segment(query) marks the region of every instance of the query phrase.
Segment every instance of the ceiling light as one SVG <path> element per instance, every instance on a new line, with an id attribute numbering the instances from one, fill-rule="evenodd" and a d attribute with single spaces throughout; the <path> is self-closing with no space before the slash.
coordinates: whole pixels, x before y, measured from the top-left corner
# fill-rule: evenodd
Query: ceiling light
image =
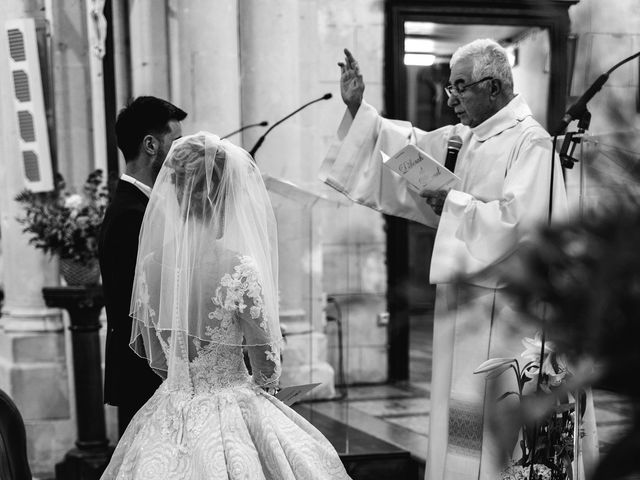
<path id="1" fill-rule="evenodd" d="M 404 48 L 405 52 L 418 53 L 431 53 L 435 51 L 435 42 L 431 39 L 418 38 L 406 37 L 404 43 Z"/>
<path id="2" fill-rule="evenodd" d="M 511 68 L 513 68 L 518 65 L 518 49 L 515 45 L 512 45 L 505 47 L 505 49 Z"/>
<path id="3" fill-rule="evenodd" d="M 434 64 L 435 59 L 435 55 L 431 54 L 424 54 L 406 53 L 404 56 L 404 65 L 425 66 L 430 66 Z"/>

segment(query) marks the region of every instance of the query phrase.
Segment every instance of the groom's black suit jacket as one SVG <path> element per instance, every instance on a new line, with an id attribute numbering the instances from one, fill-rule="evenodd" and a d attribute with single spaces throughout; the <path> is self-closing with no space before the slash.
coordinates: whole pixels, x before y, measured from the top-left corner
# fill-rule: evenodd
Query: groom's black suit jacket
<path id="1" fill-rule="evenodd" d="M 144 214 L 148 201 L 147 196 L 131 183 L 120 180 L 112 200 L 106 212 L 99 236 L 99 255 L 107 318 L 107 332 L 106 336 L 104 402 L 114 405 L 140 408 L 153 394 L 161 382 L 161 378 L 153 372 L 145 359 L 138 356 L 129 346 L 132 322 L 129 312 L 138 246 L 138 241 Z"/>

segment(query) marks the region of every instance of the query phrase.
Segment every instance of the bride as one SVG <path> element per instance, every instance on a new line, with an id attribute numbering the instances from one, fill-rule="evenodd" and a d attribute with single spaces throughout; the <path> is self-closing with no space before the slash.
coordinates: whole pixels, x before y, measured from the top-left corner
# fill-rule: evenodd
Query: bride
<path id="1" fill-rule="evenodd" d="M 130 313 L 134 319 L 130 347 L 139 355 L 147 359 L 153 370 L 165 380 L 150 400 L 137 412 L 120 440 L 102 479 L 345 479 L 348 477 L 334 448 L 311 424 L 271 395 L 278 383 L 281 369 L 280 361 L 281 335 L 278 316 L 277 251 L 275 217 L 258 169 L 244 150 L 209 133 L 203 132 L 174 141 L 154 186 L 141 231 Z M 248 373 L 243 356 L 243 345 L 248 351 L 252 373 Z"/>

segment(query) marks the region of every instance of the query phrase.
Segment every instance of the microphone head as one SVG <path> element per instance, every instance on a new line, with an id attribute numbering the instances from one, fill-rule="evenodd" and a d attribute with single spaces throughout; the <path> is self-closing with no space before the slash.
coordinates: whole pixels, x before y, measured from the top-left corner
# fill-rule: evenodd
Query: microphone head
<path id="1" fill-rule="evenodd" d="M 458 151 L 459 151 L 462 145 L 462 141 L 461 137 L 457 135 L 453 135 L 453 136 L 449 138 L 447 145 L 447 149 Z"/>
<path id="2" fill-rule="evenodd" d="M 263 121 L 259 123 L 258 126 L 262 126 L 263 127 L 268 125 L 268 121 Z"/>
<path id="3" fill-rule="evenodd" d="M 325 94 L 322 98 L 324 100 L 326 100 L 331 99 L 333 95 L 330 93 Z"/>

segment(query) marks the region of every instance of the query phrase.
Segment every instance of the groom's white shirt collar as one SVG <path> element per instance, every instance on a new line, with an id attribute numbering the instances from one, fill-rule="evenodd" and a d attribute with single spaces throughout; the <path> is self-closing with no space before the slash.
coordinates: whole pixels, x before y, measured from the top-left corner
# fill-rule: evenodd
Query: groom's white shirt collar
<path id="1" fill-rule="evenodd" d="M 120 180 L 130 183 L 139 189 L 143 193 L 149 198 L 151 194 L 152 188 L 143 183 L 136 179 L 128 175 L 123 173 L 120 178 Z"/>

